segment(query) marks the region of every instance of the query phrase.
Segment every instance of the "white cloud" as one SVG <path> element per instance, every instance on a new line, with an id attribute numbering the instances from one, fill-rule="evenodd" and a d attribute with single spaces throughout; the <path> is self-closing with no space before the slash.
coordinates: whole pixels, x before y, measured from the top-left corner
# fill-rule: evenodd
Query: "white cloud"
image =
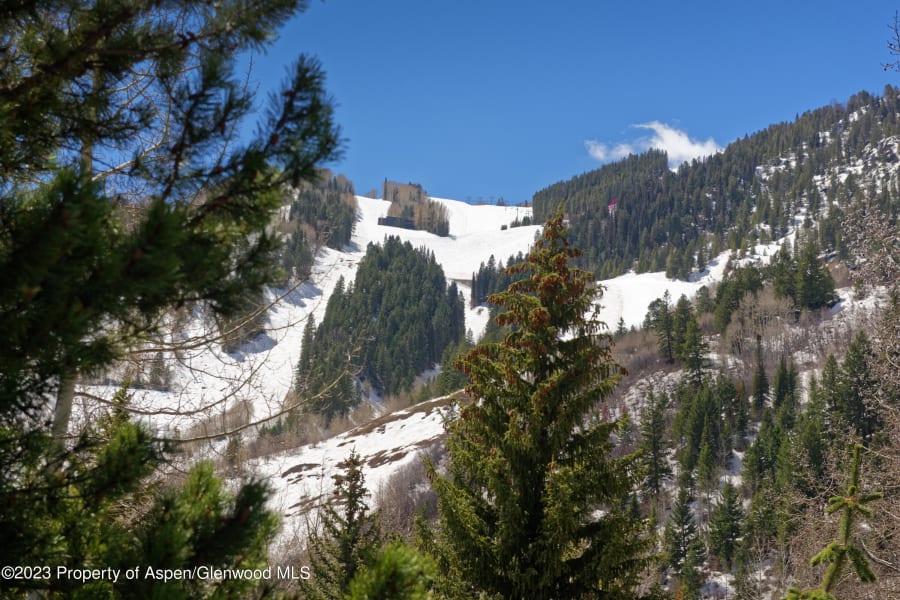
<path id="1" fill-rule="evenodd" d="M 623 143 L 619 144 L 611 148 L 607 145 L 594 140 L 586 140 L 585 146 L 591 156 L 597 160 L 603 162 L 618 160 L 626 157 L 630 154 L 641 152 L 642 148 L 636 148 L 633 144 Z"/>
<path id="2" fill-rule="evenodd" d="M 584 145 L 591 157 L 601 162 L 615 161 L 626 157 L 630 154 L 636 154 L 652 148 L 666 151 L 669 159 L 669 167 L 675 169 L 684 162 L 713 154 L 722 150 L 712 137 L 704 141 L 692 139 L 685 132 L 658 121 L 633 125 L 632 127 L 650 131 L 652 135 L 642 137 L 632 142 L 623 142 L 612 146 L 595 140 L 585 140 Z"/>

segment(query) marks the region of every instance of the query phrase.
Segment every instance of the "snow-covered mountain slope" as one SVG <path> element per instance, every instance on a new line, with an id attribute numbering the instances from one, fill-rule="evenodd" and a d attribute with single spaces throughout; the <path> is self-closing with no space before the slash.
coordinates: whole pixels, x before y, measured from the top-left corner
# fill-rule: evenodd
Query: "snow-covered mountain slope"
<path id="1" fill-rule="evenodd" d="M 528 249 L 541 227 L 500 228 L 531 214 L 528 207 L 473 206 L 452 200 L 438 199 L 449 211 L 450 237 L 440 237 L 424 232 L 378 225 L 378 218 L 387 215 L 388 202 L 358 196 L 358 212 L 351 244 L 342 251 L 324 249 L 317 256 L 311 279 L 287 290 L 269 290 L 268 330 L 232 354 L 224 352 L 218 342 L 200 343 L 205 337 L 214 336 L 211 321 L 198 309 L 170 339 L 183 345 L 171 365 L 172 383 L 167 390 L 136 389 L 132 394 L 132 407 L 142 417 L 167 436 L 212 440 L 211 449 L 223 453 L 226 442 L 222 432 L 238 432 L 245 443 L 257 436 L 257 424 L 269 422 L 285 411 L 285 399 L 292 386 L 294 368 L 299 358 L 303 327 L 311 315 L 320 323 L 329 297 L 341 276 L 350 283 L 369 243 L 380 243 L 389 235 L 431 250 L 449 278 L 456 280 L 468 300 L 470 277 L 492 254 L 498 261 Z M 284 537 L 303 531 L 307 511 L 329 496 L 338 466 L 354 448 L 363 460 L 369 489 L 374 491 L 397 470 L 415 460 L 419 452 L 442 440 L 444 410 L 452 403 L 445 397 L 380 417 L 332 439 L 246 461 L 244 471 L 269 478 L 274 490 L 273 505 L 285 518 Z M 613 329 L 621 317 L 627 326 L 640 326 L 650 302 L 668 290 L 673 300 L 684 294 L 691 298 L 701 286 L 720 280 L 727 264 L 727 253 L 709 261 L 707 269 L 687 282 L 667 279 L 662 273 L 628 274 L 603 282 L 601 318 Z M 467 309 L 466 326 L 478 338 L 487 322 L 487 308 Z M 117 385 L 94 385 L 81 390 L 92 396 L 110 398 Z M 778 243 L 754 248 L 755 258 L 762 260 L 776 250 Z M 90 401 L 81 415 L 89 414 Z"/>
<path id="2" fill-rule="evenodd" d="M 452 406 L 453 397 L 441 397 L 384 415 L 347 432 L 318 443 L 248 461 L 244 466 L 247 471 L 266 478 L 273 491 L 269 506 L 282 516 L 281 542 L 287 543 L 294 538 L 303 538 L 306 532 L 307 522 L 318 508 L 329 501 L 334 488 L 334 476 L 341 472 L 341 464 L 353 451 L 362 459 L 366 488 L 374 495 L 397 472 L 414 461 L 421 460 L 421 454 L 444 441 L 444 418 Z"/>
<path id="3" fill-rule="evenodd" d="M 268 290 L 266 298 L 271 302 L 265 334 L 258 336 L 235 352 L 225 353 L 218 340 L 215 325 L 198 307 L 183 326 L 174 328 L 166 342 L 178 351 L 166 351 L 166 344 L 161 346 L 172 383 L 165 389 L 132 389 L 132 411 L 164 435 L 182 438 L 214 437 L 222 432 L 275 417 L 284 410 L 284 400 L 292 385 L 294 368 L 299 358 L 303 327 L 310 315 L 321 323 L 328 299 L 340 277 L 351 283 L 369 243 L 380 243 L 390 235 L 432 251 L 449 279 L 456 279 L 468 301 L 470 276 L 492 255 L 501 260 L 528 249 L 540 227 L 534 226 L 500 229 L 531 214 L 531 209 L 523 207 L 475 206 L 452 200 L 438 200 L 449 211 L 450 237 L 440 237 L 426 232 L 379 225 L 377 220 L 387 214 L 390 202 L 357 196 L 358 212 L 351 244 L 340 252 L 326 248 L 317 255 L 311 279 L 286 290 Z M 91 385 L 80 388 L 84 398 L 82 418 L 91 418 L 91 397 L 109 399 L 121 383 L 115 380 L 109 385 Z M 477 337 L 483 332 L 487 319 L 487 309 L 466 310 L 466 327 Z M 155 350 L 136 358 L 153 357 Z"/>

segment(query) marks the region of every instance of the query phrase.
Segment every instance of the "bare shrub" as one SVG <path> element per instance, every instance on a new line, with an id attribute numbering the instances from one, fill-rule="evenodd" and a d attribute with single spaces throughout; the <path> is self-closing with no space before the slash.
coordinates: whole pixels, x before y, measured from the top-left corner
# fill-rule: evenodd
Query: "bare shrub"
<path id="1" fill-rule="evenodd" d="M 616 341 L 612 349 L 614 359 L 628 371 L 629 376 L 637 380 L 650 372 L 658 370 L 661 366 L 658 349 L 657 338 L 654 332 L 646 330 L 638 330 L 624 335 Z"/>
<path id="2" fill-rule="evenodd" d="M 384 532 L 398 534 L 407 539 L 413 536 L 416 518 L 420 515 L 429 521 L 437 517 L 437 507 L 436 496 L 428 482 L 423 459 L 427 456 L 434 464 L 438 463 L 443 453 L 442 444 L 436 444 L 424 452 L 422 456 L 398 470 L 385 482 L 381 485 L 375 496 L 375 503 L 379 510 L 381 526 Z"/>
<path id="3" fill-rule="evenodd" d="M 264 424 L 257 429 L 258 435 L 248 444 L 248 458 L 256 458 L 294 449 L 326 439 L 323 417 L 314 415 L 301 415 L 295 418 L 289 417 L 283 420 L 278 420 L 270 425 Z"/>
<path id="4" fill-rule="evenodd" d="M 776 354 L 790 353 L 788 338 L 791 324 L 795 321 L 795 311 L 791 301 L 786 298 L 777 298 L 772 288 L 767 287 L 756 294 L 748 294 L 743 297 L 738 307 L 733 314 L 722 338 L 720 353 L 727 353 L 744 362 L 752 361 L 757 335 L 767 342 L 767 347 Z"/>
<path id="5" fill-rule="evenodd" d="M 834 281 L 835 288 L 843 288 L 853 285 L 853 281 L 851 277 L 851 272 L 845 263 L 841 261 L 836 261 L 831 263 L 828 267 Z"/>
<path id="6" fill-rule="evenodd" d="M 192 441 L 181 444 L 179 449 L 188 455 L 192 455 L 207 449 L 211 442 L 225 438 L 227 432 L 234 431 L 247 425 L 251 422 L 252 412 L 252 405 L 247 398 L 236 402 L 218 414 L 210 415 L 195 423 L 185 432 L 182 438 Z"/>

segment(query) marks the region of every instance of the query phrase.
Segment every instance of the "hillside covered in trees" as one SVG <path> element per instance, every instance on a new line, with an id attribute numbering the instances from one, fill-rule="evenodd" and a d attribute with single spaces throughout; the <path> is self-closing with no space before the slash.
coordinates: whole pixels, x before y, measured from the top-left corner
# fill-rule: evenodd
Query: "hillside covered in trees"
<path id="1" fill-rule="evenodd" d="M 350 242 L 355 218 L 356 203 L 353 183 L 341 175 L 333 175 L 329 170 L 321 170 L 314 181 L 301 183 L 293 192 L 287 215 L 280 228 L 287 237 L 281 251 L 281 262 L 286 276 L 294 280 L 308 279 L 317 249 L 324 246 L 339 250 Z"/>
<path id="2" fill-rule="evenodd" d="M 417 375 L 439 363 L 446 346 L 461 342 L 465 337 L 464 302 L 455 282 L 448 284 L 432 253 L 390 236 L 380 245 L 370 244 L 351 284 L 340 279 L 329 299 L 324 319 L 317 328 L 312 320 L 307 323 L 297 373 L 298 391 L 305 396 L 315 396 L 337 378 L 340 382 L 308 408 L 329 416 L 344 414 L 358 402 L 360 395 L 356 376 L 378 392 L 392 394 L 411 388 Z"/>
<path id="3" fill-rule="evenodd" d="M 637 272 L 664 271 L 670 276 L 685 279 L 693 270 L 702 270 L 708 258 L 728 249 L 739 253 L 754 243 L 782 238 L 795 215 L 803 211 L 814 217 L 824 208 L 820 229 L 822 248 L 841 250 L 840 207 L 857 192 L 859 168 L 891 165 L 900 161 L 894 136 L 900 134 L 900 90 L 888 85 L 880 97 L 861 91 L 843 104 L 834 104 L 801 114 L 792 122 L 776 124 L 732 143 L 720 153 L 687 163 L 672 172 L 664 151 L 652 150 L 554 184 L 536 192 L 533 199 L 534 217 L 539 222 L 551 216 L 561 202 L 571 225 L 573 243 L 586 250 L 581 265 L 594 271 L 601 280 L 633 269 Z M 898 191 L 896 182 L 871 194 L 885 213 L 896 215 Z M 852 165 L 854 169 L 840 173 L 843 168 Z"/>
<path id="4" fill-rule="evenodd" d="M 652 150 L 536 193 L 534 215 L 427 198 L 421 186 L 385 186 L 385 201 L 355 197 L 352 182 L 321 169 L 339 156 L 342 140 L 318 61 L 301 56 L 247 140 L 236 139 L 257 108 L 238 56 L 264 49 L 306 3 L 280 0 L 35 2 L 6 2 L 0 13 L 0 470 L 0 596 L 16 598 L 226 598 L 645 600 L 716 598 L 814 600 L 893 598 L 900 586 L 900 287 L 898 90 L 888 87 L 881 98 L 863 93 L 737 141 L 720 153 L 670 171 L 666 154 Z M 642 327 L 608 329 L 598 316 L 605 292 L 598 279 L 633 269 L 683 279 L 713 259 L 721 270 L 695 297 L 631 293 L 632 304 L 650 303 Z M 483 327 L 490 317 L 484 337 L 466 336 L 466 318 Z M 405 227 L 381 239 L 387 217 Z"/>

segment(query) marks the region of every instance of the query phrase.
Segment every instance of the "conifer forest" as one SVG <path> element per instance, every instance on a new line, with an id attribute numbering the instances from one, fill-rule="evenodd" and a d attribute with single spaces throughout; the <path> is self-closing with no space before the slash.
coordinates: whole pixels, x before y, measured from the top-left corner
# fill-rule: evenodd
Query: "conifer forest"
<path id="1" fill-rule="evenodd" d="M 673 166 L 665 149 L 647 148 L 545 186 L 520 204 L 464 202 L 429 196 L 423 183 L 395 183 L 363 195 L 339 168 L 349 146 L 324 61 L 296 52 L 277 91 L 263 99 L 248 82 L 246 55 L 273 48 L 280 31 L 311 7 L 299 0 L 14 0 L 0 11 L 0 598 L 261 598 L 341 600 L 773 599 L 848 600 L 900 598 L 900 86 L 860 92 L 740 137 L 717 152 Z M 900 22 L 886 28 L 885 71 L 900 75 Z"/>

